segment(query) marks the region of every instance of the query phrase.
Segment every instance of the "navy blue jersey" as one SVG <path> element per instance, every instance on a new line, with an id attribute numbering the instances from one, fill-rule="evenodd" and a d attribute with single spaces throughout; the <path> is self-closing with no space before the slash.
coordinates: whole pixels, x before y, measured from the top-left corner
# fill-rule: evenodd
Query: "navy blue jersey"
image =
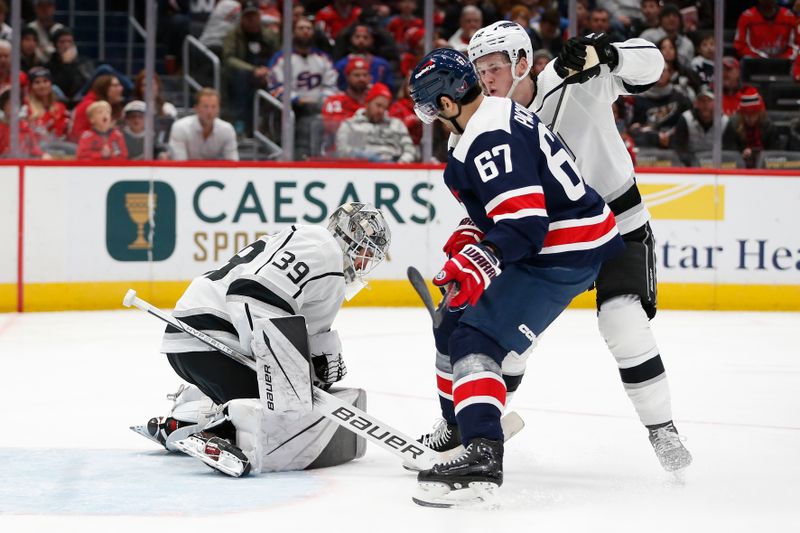
<path id="1" fill-rule="evenodd" d="M 466 209 L 470 217 L 486 235 L 484 239 L 497 245 L 504 263 L 520 262 L 543 267 L 579 267 L 595 265 L 623 250 L 624 246 L 611 211 L 599 195 L 583 182 L 574 163 L 558 139 L 527 109 L 506 98 L 485 97 L 449 156 L 444 175 L 445 183 Z"/>

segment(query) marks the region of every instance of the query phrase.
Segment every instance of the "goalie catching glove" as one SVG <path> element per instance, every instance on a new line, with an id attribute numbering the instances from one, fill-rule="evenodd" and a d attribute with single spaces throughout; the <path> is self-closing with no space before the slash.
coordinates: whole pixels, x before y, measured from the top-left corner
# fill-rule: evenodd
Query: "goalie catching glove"
<path id="1" fill-rule="evenodd" d="M 466 217 L 460 221 L 458 226 L 444 245 L 443 250 L 448 258 L 455 256 L 468 244 L 477 244 L 483 239 L 484 234 L 475 224 L 470 217 Z"/>
<path id="2" fill-rule="evenodd" d="M 618 64 L 619 58 L 616 48 L 611 44 L 609 36 L 604 33 L 593 33 L 582 37 L 573 37 L 565 43 L 554 64 L 555 69 L 558 76 L 565 79 L 569 77 L 569 83 L 584 83 L 600 74 L 600 65 L 607 64 L 610 70 L 614 70 Z M 587 67 L 587 50 L 589 46 L 593 47 L 597 55 L 598 63 Z M 570 77 L 570 70 L 576 72 Z"/>
<path id="3" fill-rule="evenodd" d="M 490 248 L 483 244 L 468 244 L 456 255 L 446 262 L 442 269 L 433 280 L 433 284 L 442 287 L 456 282 L 457 290 L 449 301 L 449 306 L 452 310 L 464 307 L 468 304 L 474 306 L 486 288 L 490 285 L 491 281 L 501 273 L 500 262 Z"/>
<path id="4" fill-rule="evenodd" d="M 327 390 L 332 384 L 343 379 L 347 372 L 347 369 L 342 356 L 342 346 L 337 331 L 333 330 L 315 334 L 309 336 L 309 348 L 311 356 L 311 360 L 315 376 L 314 385 L 323 388 Z"/>

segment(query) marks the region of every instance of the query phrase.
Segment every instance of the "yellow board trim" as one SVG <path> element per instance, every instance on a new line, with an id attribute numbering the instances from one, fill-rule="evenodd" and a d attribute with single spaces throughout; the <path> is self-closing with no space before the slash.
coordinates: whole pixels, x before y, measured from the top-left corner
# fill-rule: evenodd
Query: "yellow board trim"
<path id="1" fill-rule="evenodd" d="M 140 297 L 159 307 L 171 308 L 189 285 L 189 281 L 132 281 L 124 282 L 42 283 L 29 283 L 24 286 L 24 311 L 96 310 L 121 308 L 122 298 L 129 288 L 136 289 Z M 800 311 L 800 285 L 726 285 L 678 283 L 660 283 L 659 288 L 659 309 L 782 311 Z M 421 306 L 420 300 L 406 280 L 377 280 L 371 282 L 368 288 L 361 291 L 353 301 L 346 303 L 348 307 L 382 306 L 391 307 L 412 307 Z M 16 284 L 1 284 L 0 289 L 0 310 L 16 311 Z M 588 292 L 578 296 L 572 303 L 571 308 L 595 308 L 595 292 Z M 434 301 L 438 301 L 438 290 L 429 285 Z"/>
<path id="2" fill-rule="evenodd" d="M 17 309 L 17 283 L 0 283 L 0 312 L 15 312 Z"/>

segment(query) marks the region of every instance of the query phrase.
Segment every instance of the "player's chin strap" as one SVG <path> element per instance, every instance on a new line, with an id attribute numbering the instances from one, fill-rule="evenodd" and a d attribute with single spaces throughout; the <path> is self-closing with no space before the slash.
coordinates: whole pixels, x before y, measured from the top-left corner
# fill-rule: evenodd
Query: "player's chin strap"
<path id="1" fill-rule="evenodd" d="M 462 105 L 460 102 L 456 102 L 458 108 L 458 112 L 455 116 L 451 117 L 446 117 L 446 119 L 450 121 L 454 128 L 458 133 L 460 135 L 464 133 L 464 129 L 457 123 L 457 118 L 461 115 L 462 111 Z"/>
<path id="2" fill-rule="evenodd" d="M 512 64 L 512 77 L 513 81 L 511 86 L 506 96 L 508 98 L 512 98 L 514 91 L 522 80 L 530 74 L 531 67 L 529 66 L 521 76 L 517 77 L 514 73 L 516 69 L 517 64 Z"/>

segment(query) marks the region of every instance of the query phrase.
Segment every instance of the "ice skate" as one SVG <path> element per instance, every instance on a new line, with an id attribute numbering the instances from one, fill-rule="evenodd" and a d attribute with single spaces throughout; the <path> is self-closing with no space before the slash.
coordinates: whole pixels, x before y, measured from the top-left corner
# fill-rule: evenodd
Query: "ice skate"
<path id="1" fill-rule="evenodd" d="M 435 465 L 431 469 L 420 472 L 418 476 L 418 488 L 411 500 L 422 506 L 445 508 L 463 506 L 482 506 L 493 508 L 498 506 L 496 491 L 503 481 L 502 461 L 503 455 L 503 442 L 480 438 L 472 440 L 462 453 L 450 461 Z"/>
<path id="2" fill-rule="evenodd" d="M 249 474 L 251 469 L 250 461 L 243 451 L 228 440 L 206 432 L 191 434 L 188 438 L 176 442 L 175 446 L 182 452 L 199 459 L 212 468 L 232 477 L 243 477 Z"/>
<path id="3" fill-rule="evenodd" d="M 451 425 L 441 418 L 434 426 L 434 430 L 430 433 L 421 436 L 417 441 L 440 453 L 440 462 L 446 462 L 463 452 L 465 448 L 461 445 L 460 438 L 460 434 L 457 425 Z M 517 413 L 512 411 L 503 416 L 501 420 L 501 426 L 503 430 L 504 437 L 504 441 L 507 441 L 521 431 L 524 427 L 524 421 Z M 409 463 L 403 463 L 404 468 L 411 471 L 418 471 L 420 469 Z"/>
<path id="4" fill-rule="evenodd" d="M 166 441 L 168 436 L 177 429 L 184 426 L 189 425 L 189 423 L 183 422 L 170 417 L 163 418 L 161 417 L 153 417 L 144 425 L 129 426 L 131 430 L 140 435 L 167 448 Z"/>
<path id="5" fill-rule="evenodd" d="M 649 439 L 662 466 L 667 472 L 677 472 L 682 470 L 689 466 L 692 462 L 692 456 L 683 444 L 683 439 L 678 433 L 672 421 L 665 424 L 649 428 Z"/>

